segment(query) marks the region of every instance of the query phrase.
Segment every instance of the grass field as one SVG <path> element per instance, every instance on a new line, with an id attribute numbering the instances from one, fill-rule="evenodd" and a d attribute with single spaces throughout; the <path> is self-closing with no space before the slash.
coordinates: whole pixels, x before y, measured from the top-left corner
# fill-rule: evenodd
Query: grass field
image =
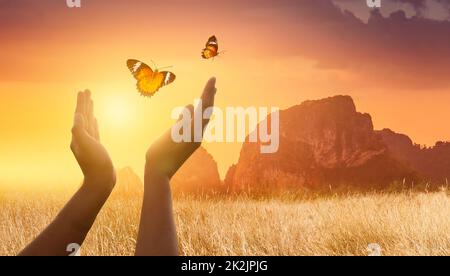
<path id="1" fill-rule="evenodd" d="M 222 199 L 179 199 L 175 201 L 175 208 L 181 253 L 185 255 L 368 255 L 368 244 L 375 243 L 380 245 L 383 255 L 450 255 L 450 196 L 446 191 L 437 193 L 415 193 L 359 195 L 308 200 L 293 200 L 275 199 L 257 200 L 246 198 Z M 52 194 L 42 192 L 0 192 L 0 255 L 15 255 L 47 225 L 70 196 L 70 192 L 60 192 Z M 81 255 L 133 255 L 140 213 L 141 198 L 138 194 L 132 195 L 115 194 L 108 202 L 91 231 L 81 251 Z"/>

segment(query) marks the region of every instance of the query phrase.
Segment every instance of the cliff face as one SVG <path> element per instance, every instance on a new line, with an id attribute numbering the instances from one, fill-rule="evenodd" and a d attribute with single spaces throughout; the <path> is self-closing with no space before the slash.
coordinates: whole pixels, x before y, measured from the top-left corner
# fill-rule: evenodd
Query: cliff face
<path id="1" fill-rule="evenodd" d="M 391 156 L 381 136 L 374 131 L 370 115 L 358 113 L 350 96 L 338 96 L 316 101 L 308 101 L 280 112 L 280 144 L 279 151 L 274 154 L 260 154 L 259 144 L 244 143 L 238 163 L 228 175 L 226 181 L 235 191 L 244 190 L 299 189 L 316 189 L 340 186 L 353 186 L 378 188 L 384 187 L 397 180 L 401 181 L 405 178 L 415 178 L 414 172 L 406 165 Z"/>
<path id="2" fill-rule="evenodd" d="M 391 153 L 398 159 L 406 162 L 410 165 L 424 177 L 426 181 L 430 181 L 437 184 L 447 184 L 450 179 L 450 142 L 437 142 L 434 147 L 424 148 L 419 145 L 413 144 L 412 140 L 407 135 L 396 133 L 389 129 L 385 129 L 378 132 Z"/>
<path id="3" fill-rule="evenodd" d="M 213 158 L 204 148 L 200 147 L 187 161 L 174 176 L 171 181 L 171 185 L 174 193 L 177 194 L 181 193 L 192 194 L 192 193 L 201 194 L 219 192 L 223 187 L 219 174 L 217 164 Z"/>

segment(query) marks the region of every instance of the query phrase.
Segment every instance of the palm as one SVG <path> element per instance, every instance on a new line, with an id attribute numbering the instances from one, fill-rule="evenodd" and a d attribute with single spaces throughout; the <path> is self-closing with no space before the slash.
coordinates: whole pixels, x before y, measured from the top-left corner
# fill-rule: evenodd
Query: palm
<path id="1" fill-rule="evenodd" d="M 172 140 L 171 129 L 170 129 L 150 147 L 147 153 L 147 166 L 149 167 L 149 171 L 162 173 L 170 178 L 171 178 L 190 156 L 197 150 L 201 143 L 195 142 L 185 142 L 177 143 Z M 204 110 L 214 105 L 214 99 L 216 91 L 215 84 L 216 80 L 212 77 L 207 83 L 201 97 L 202 101 L 202 115 Z M 185 108 L 188 108 L 191 114 L 194 114 L 194 107 L 190 105 Z M 203 122 L 203 128 L 208 124 L 209 120 L 205 119 Z M 191 129 L 194 129 L 194 122 L 192 118 L 191 125 Z M 194 141 L 193 136 L 191 141 Z"/>

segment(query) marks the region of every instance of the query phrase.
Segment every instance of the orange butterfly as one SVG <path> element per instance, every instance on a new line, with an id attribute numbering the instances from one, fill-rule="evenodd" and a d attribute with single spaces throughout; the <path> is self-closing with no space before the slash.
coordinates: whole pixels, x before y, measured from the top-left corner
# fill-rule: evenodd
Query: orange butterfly
<path id="1" fill-rule="evenodd" d="M 213 36 L 209 38 L 207 44 L 206 42 L 206 47 L 202 52 L 202 56 L 204 59 L 208 59 L 213 58 L 219 55 L 218 48 L 218 42 L 216 36 Z"/>
<path id="2" fill-rule="evenodd" d="M 165 71 L 159 72 L 157 68 L 154 72 L 147 64 L 140 61 L 133 59 L 127 60 L 127 66 L 137 81 L 137 88 L 141 95 L 151 97 L 162 87 L 167 85 L 173 82 L 177 78 L 173 73 Z"/>

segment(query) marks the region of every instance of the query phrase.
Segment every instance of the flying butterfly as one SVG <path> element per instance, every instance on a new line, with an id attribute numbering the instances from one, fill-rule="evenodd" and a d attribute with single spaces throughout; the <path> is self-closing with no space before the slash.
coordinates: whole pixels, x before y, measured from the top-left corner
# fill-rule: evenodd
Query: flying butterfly
<path id="1" fill-rule="evenodd" d="M 204 59 L 208 59 L 213 58 L 219 55 L 218 49 L 218 41 L 216 37 L 216 36 L 212 35 L 208 40 L 206 44 L 206 46 L 202 51 L 202 56 Z"/>
<path id="2" fill-rule="evenodd" d="M 165 71 L 159 72 L 158 69 L 153 70 L 146 64 L 138 60 L 132 59 L 127 60 L 127 66 L 137 81 L 137 90 L 144 96 L 151 97 L 161 88 L 173 82 L 177 78 L 173 73 Z"/>

